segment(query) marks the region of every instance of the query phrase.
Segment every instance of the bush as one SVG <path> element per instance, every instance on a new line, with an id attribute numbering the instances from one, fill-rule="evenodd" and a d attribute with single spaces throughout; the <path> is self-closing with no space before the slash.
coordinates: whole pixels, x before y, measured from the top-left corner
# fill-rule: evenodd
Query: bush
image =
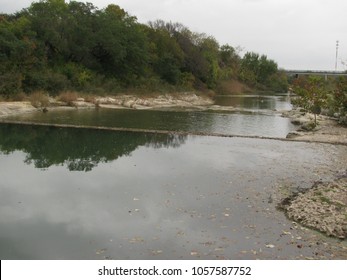
<path id="1" fill-rule="evenodd" d="M 69 81 L 65 75 L 47 70 L 48 71 L 42 72 L 40 71 L 36 72 L 28 73 L 23 81 L 23 88 L 25 92 L 32 92 L 38 90 L 46 91 L 53 95 L 57 95 L 58 93 L 68 89 L 72 86 Z"/>
<path id="2" fill-rule="evenodd" d="M 49 97 L 42 91 L 38 91 L 33 93 L 29 96 L 29 99 L 33 107 L 34 106 L 36 108 L 43 108 L 49 106 Z"/>
<path id="3" fill-rule="evenodd" d="M 2 95 L 6 97 L 10 97 L 11 95 L 18 94 L 22 89 L 22 75 L 18 73 L 13 73 L 9 72 L 9 73 L 0 74 L 0 95 Z"/>
<path id="4" fill-rule="evenodd" d="M 71 106 L 75 105 L 72 103 L 77 100 L 78 96 L 79 95 L 75 92 L 67 91 L 68 92 L 64 92 L 59 95 L 58 100 L 66 103 L 67 105 Z"/>

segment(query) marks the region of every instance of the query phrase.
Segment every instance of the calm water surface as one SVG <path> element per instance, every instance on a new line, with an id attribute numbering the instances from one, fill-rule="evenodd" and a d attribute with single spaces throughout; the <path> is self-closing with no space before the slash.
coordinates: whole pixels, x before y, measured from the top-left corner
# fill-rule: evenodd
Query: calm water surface
<path id="1" fill-rule="evenodd" d="M 310 144 L 256 139 L 166 135 L 125 132 L 100 131 L 84 129 L 70 129 L 0 124 L 0 259 L 257 259 L 332 258 L 331 253 L 340 252 L 339 258 L 347 258 L 346 252 L 338 241 L 322 237 L 316 242 L 317 233 L 294 225 L 276 207 L 276 193 L 285 186 L 310 187 L 315 180 L 331 178 L 338 169 L 346 168 L 346 147 L 318 144 Z M 135 111 L 120 111 L 127 116 Z M 89 113 L 103 116 L 103 111 Z M 139 118 L 137 122 L 151 123 Z M 75 110 L 73 114 L 88 112 Z M 88 121 L 94 121 L 91 114 Z"/>
<path id="2" fill-rule="evenodd" d="M 294 130 L 295 126 L 290 123 L 289 119 L 281 117 L 275 110 L 288 110 L 291 106 L 287 95 L 248 95 L 240 96 L 222 96 L 216 98 L 216 104 L 223 106 L 232 106 L 243 111 L 230 112 L 202 111 L 177 111 L 129 110 L 99 109 L 59 111 L 51 111 L 46 114 L 39 112 L 8 118 L 14 120 L 21 120 L 48 123 L 86 125 L 112 127 L 133 128 L 163 130 L 229 134 L 240 135 L 254 135 L 274 137 L 285 137 L 289 132 Z"/>
<path id="3" fill-rule="evenodd" d="M 231 106 L 242 109 L 246 109 L 258 111 L 265 110 L 271 110 L 269 111 L 277 110 L 289 110 L 293 107 L 290 102 L 290 97 L 287 93 L 279 94 L 260 93 L 258 94 L 253 94 L 231 95 L 221 95 L 216 97 L 215 101 L 217 105 L 227 106 Z"/>

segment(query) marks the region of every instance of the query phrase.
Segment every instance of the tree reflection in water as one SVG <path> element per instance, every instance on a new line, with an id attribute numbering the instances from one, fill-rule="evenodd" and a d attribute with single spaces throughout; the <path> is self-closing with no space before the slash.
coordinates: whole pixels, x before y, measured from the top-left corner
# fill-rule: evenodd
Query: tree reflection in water
<path id="1" fill-rule="evenodd" d="M 4 124 L 0 124 L 0 153 L 7 154 L 17 151 L 21 151 L 27 154 L 25 161 L 28 164 L 33 164 L 37 168 L 47 168 L 53 165 L 60 165 L 65 166 L 71 171 L 90 171 L 100 163 L 105 162 L 113 161 L 120 157 L 129 155 L 140 146 L 144 146 L 156 148 L 177 147 L 185 143 L 187 136 L 183 135 L 128 132 L 119 132 L 99 130 L 67 128 L 42 127 L 22 125 Z"/>

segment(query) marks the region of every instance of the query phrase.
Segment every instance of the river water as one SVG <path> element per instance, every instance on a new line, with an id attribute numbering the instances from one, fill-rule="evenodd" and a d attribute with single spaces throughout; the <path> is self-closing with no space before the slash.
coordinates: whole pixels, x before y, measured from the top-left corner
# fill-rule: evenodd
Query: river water
<path id="1" fill-rule="evenodd" d="M 168 110 L 136 110 L 126 109 L 118 110 L 101 108 L 97 110 L 93 109 L 67 110 L 69 111 L 53 110 L 44 114 L 40 112 L 7 118 L 10 120 L 65 124 L 100 126 L 127 128 L 192 132 L 211 133 L 217 133 L 237 135 L 262 136 L 273 137 L 284 137 L 296 127 L 290 123 L 289 119 L 281 117 L 280 111 L 291 109 L 288 94 L 278 95 L 270 95 L 262 94 L 260 95 L 251 95 L 221 96 L 216 98 L 216 105 L 223 106 L 212 110 L 190 109 L 172 108 Z M 222 109 L 231 107 L 230 106 L 234 108 L 230 111 Z"/>
<path id="2" fill-rule="evenodd" d="M 297 259 L 314 258 L 323 259 L 346 258 L 346 244 L 295 224 L 288 220 L 282 212 L 277 210 L 276 204 L 284 191 L 291 189 L 310 187 L 314 181 L 333 177 L 336 171 L 346 166 L 346 147 L 340 146 L 245 138 L 225 138 L 221 137 L 127 132 L 101 131 L 85 129 L 61 128 L 0 124 L 0 259 Z M 266 97 L 257 95 L 252 97 L 222 97 L 217 102 L 224 106 L 239 107 L 253 112 L 228 114 L 230 121 L 252 115 L 256 127 L 258 115 L 278 118 L 276 111 L 291 105 L 282 96 Z M 87 125 L 96 120 L 92 117 L 105 112 L 88 110 L 53 112 L 53 122 L 59 119 L 71 123 L 80 122 L 79 114 L 90 114 Z M 123 113 L 122 124 L 126 123 L 126 117 L 134 113 L 132 123 L 136 126 L 136 113 L 141 128 L 150 128 L 151 123 L 143 120 L 142 111 L 115 112 L 114 118 Z M 193 112 L 214 115 L 213 119 L 222 119 L 225 113 L 211 112 Z M 185 123 L 189 124 L 192 112 L 177 112 L 179 121 L 182 113 L 187 113 Z M 206 124 L 194 125 L 194 130 L 207 129 Z M 167 112 L 159 112 L 162 125 L 166 123 L 162 118 Z M 39 115 L 27 115 L 26 119 L 31 121 Z M 47 122 L 49 114 L 42 114 Z M 264 103 L 272 104 L 262 109 Z M 158 112 L 145 111 L 146 114 Z"/>

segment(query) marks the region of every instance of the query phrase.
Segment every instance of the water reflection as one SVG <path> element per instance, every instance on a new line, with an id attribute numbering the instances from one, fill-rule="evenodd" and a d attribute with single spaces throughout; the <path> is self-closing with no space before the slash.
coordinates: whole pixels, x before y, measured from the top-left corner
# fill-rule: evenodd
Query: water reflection
<path id="1" fill-rule="evenodd" d="M 120 157 L 129 155 L 140 146 L 144 146 L 156 148 L 169 147 L 178 147 L 185 142 L 186 136 L 170 134 L 166 135 L 162 134 L 152 134 L 125 132 L 93 131 L 82 129 L 43 127 L 38 127 L 15 125 L 8 125 L 4 124 L 0 126 L 0 153 L 8 154 L 17 150 L 26 152 L 25 163 L 32 164 L 37 168 L 47 168 L 53 165 L 64 165 L 71 171 L 89 171 L 102 162 L 107 162 L 115 160 Z"/>
<path id="2" fill-rule="evenodd" d="M 53 165 L 45 171 L 23 162 L 27 155 L 27 145 L 18 145 L 22 149 L 15 151 L 13 147 L 5 149 L 1 140 L 2 150 L 10 153 L 0 155 L 0 259 L 198 259 L 264 259 L 306 257 L 314 256 L 318 246 L 298 248 L 291 236 L 306 238 L 299 229 L 291 228 L 283 213 L 276 211 L 274 203 L 268 203 L 269 194 L 282 182 L 303 186 L 311 186 L 313 182 L 319 179 L 319 173 L 330 174 L 334 163 L 346 167 L 345 147 L 338 146 L 252 139 L 212 137 L 187 137 L 184 144 L 176 148 L 168 147 L 166 141 L 140 141 L 141 137 L 130 133 L 115 133 L 110 142 L 117 140 L 117 134 L 137 139 L 127 139 L 140 145 L 133 151 L 127 147 L 129 157 L 119 151 L 117 160 L 101 162 L 89 172 L 70 172 L 64 165 Z M 95 140 L 94 144 L 112 145 L 90 134 L 102 135 L 91 129 L 86 136 Z M 29 134 L 42 134 L 47 129 L 28 130 L 23 127 L 22 133 L 27 133 L 27 138 L 36 137 Z M 6 138 L 5 132 L 11 135 L 10 130 L 3 129 L 0 139 Z M 81 135 L 69 130 L 74 135 L 76 143 Z M 269 243 L 274 244 L 278 250 L 265 247 Z M 83 140 L 81 146 L 73 146 L 83 152 Z M 283 235 L 283 231 L 290 231 L 293 235 Z M 21 129 L 17 129 L 12 132 L 20 134 Z M 23 135 L 19 142 L 24 142 Z M 256 256 L 252 250 L 257 250 Z"/>

